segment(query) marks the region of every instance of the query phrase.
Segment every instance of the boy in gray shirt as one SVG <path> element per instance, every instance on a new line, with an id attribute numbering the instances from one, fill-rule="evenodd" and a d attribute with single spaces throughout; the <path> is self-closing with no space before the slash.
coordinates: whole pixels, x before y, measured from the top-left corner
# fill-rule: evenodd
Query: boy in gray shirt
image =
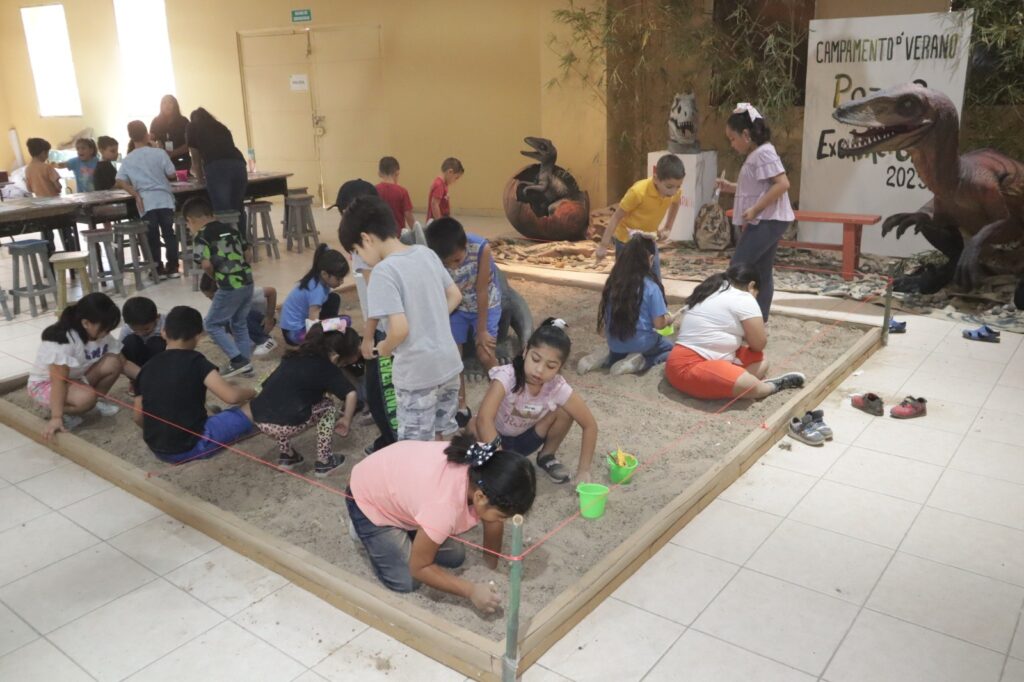
<path id="1" fill-rule="evenodd" d="M 367 293 L 369 318 L 378 319 L 388 336 L 374 347 L 370 357 L 394 355 L 392 382 L 396 390 L 399 440 L 428 440 L 449 438 L 459 429 L 454 418 L 458 406 L 459 376 L 463 368 L 461 357 L 451 332 L 448 315 L 461 303 L 461 293 L 435 253 L 423 246 L 406 246 L 397 239 L 393 213 L 388 205 L 376 195 L 356 198 L 343 214 L 339 229 L 339 238 L 343 248 L 361 257 L 373 269 Z"/>

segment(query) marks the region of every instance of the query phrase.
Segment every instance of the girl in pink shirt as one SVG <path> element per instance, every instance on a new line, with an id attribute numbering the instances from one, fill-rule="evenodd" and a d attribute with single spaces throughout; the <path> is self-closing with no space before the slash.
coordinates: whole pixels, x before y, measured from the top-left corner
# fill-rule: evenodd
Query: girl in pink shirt
<path id="1" fill-rule="evenodd" d="M 461 434 L 450 442 L 399 441 L 376 452 L 353 467 L 347 497 L 351 534 L 364 544 L 377 577 L 391 590 L 408 593 L 423 583 L 440 590 L 470 599 L 476 609 L 490 614 L 499 606 L 499 596 L 490 583 L 472 583 L 441 569 L 459 567 L 465 559 L 465 546 L 452 538 L 483 523 L 483 547 L 498 553 L 501 549 L 505 518 L 528 512 L 534 500 L 537 485 L 532 465 L 523 458 L 489 444 L 476 443 L 472 438 Z M 497 556 L 487 552 L 483 558 L 493 570 L 497 565 Z"/>
<path id="2" fill-rule="evenodd" d="M 733 223 L 743 229 L 730 265 L 748 264 L 756 270 L 760 284 L 757 297 L 763 320 L 767 321 L 774 291 L 773 278 L 774 259 L 778 243 L 788 226 L 795 218 L 788 195 L 789 182 L 779 155 L 770 141 L 771 132 L 764 118 L 749 104 L 741 102 L 726 122 L 726 135 L 733 149 L 746 157 L 736 184 L 718 179 L 720 191 L 736 194 L 733 211 Z"/>

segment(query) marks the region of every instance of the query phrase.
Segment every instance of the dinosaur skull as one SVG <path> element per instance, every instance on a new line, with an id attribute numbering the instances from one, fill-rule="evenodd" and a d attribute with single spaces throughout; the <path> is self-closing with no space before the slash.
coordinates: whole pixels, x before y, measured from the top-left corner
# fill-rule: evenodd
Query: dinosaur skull
<path id="1" fill-rule="evenodd" d="M 912 148 L 928 135 L 938 119 L 940 109 L 946 111 L 955 110 L 946 95 L 914 83 L 907 83 L 851 101 L 836 108 L 833 113 L 833 118 L 841 123 L 864 128 L 864 130 L 853 130 L 851 139 L 842 141 L 837 154 L 843 158 L 875 152 L 900 150 Z"/>
<path id="2" fill-rule="evenodd" d="M 694 143 L 696 136 L 696 101 L 694 93 L 679 93 L 674 96 L 669 115 L 669 125 L 670 139 L 680 143 Z"/>
<path id="3" fill-rule="evenodd" d="M 524 142 L 534 149 L 520 152 L 523 156 L 535 159 L 539 162 L 545 162 L 554 163 L 557 157 L 557 151 L 551 140 L 543 138 L 529 136 L 524 138 Z"/>

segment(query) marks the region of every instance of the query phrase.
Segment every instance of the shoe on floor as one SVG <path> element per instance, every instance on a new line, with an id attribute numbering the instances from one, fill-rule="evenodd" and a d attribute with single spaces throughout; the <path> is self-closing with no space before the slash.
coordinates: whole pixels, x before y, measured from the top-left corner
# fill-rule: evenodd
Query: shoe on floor
<path id="1" fill-rule="evenodd" d="M 609 354 L 607 349 L 602 349 L 593 352 L 585 356 L 578 361 L 577 368 L 577 373 L 582 375 L 606 365 L 609 359 Z"/>
<path id="2" fill-rule="evenodd" d="M 895 406 L 890 409 L 890 416 L 899 419 L 906 419 L 924 416 L 927 414 L 927 401 L 924 397 L 916 398 L 912 396 L 906 396 L 899 405 Z"/>
<path id="3" fill-rule="evenodd" d="M 805 374 L 798 372 L 790 372 L 776 377 L 764 380 L 766 383 L 774 384 L 776 393 L 783 390 L 798 389 L 804 386 L 806 379 Z"/>
<path id="4" fill-rule="evenodd" d="M 251 374 L 253 371 L 253 367 L 250 361 L 242 361 L 238 363 L 230 362 L 220 369 L 220 373 L 223 378 L 229 378 L 241 374 Z"/>
<path id="5" fill-rule="evenodd" d="M 100 413 L 101 416 L 107 417 L 111 417 L 117 414 L 121 410 L 118 406 L 102 400 L 97 400 L 95 407 L 96 411 Z"/>
<path id="6" fill-rule="evenodd" d="M 331 454 L 327 461 L 317 461 L 314 470 L 314 475 L 318 477 L 325 477 L 331 474 L 341 467 L 345 459 L 344 455 L 338 454 Z"/>
<path id="7" fill-rule="evenodd" d="M 876 394 L 870 392 L 863 394 L 856 394 L 851 396 L 851 406 L 857 409 L 874 416 L 884 416 L 884 401 Z"/>
<path id="8" fill-rule="evenodd" d="M 253 352 L 253 356 L 260 357 L 265 356 L 274 350 L 278 344 L 273 338 L 268 338 L 266 341 L 256 346 Z"/>
<path id="9" fill-rule="evenodd" d="M 824 422 L 824 411 L 820 409 L 807 412 L 805 416 L 809 415 L 811 418 L 811 422 L 815 429 L 824 436 L 826 440 L 832 440 L 834 435 L 831 427 Z"/>
<path id="10" fill-rule="evenodd" d="M 304 460 L 303 456 L 292 449 L 289 455 L 279 455 L 278 463 L 278 467 L 288 470 L 292 469 L 303 462 Z"/>
<path id="11" fill-rule="evenodd" d="M 570 475 L 567 469 L 557 458 L 555 454 L 539 454 L 537 458 L 537 465 L 556 483 L 562 484 L 570 481 Z"/>
<path id="12" fill-rule="evenodd" d="M 62 419 L 63 427 L 66 431 L 72 431 L 83 423 L 84 419 L 83 417 L 76 415 L 63 415 Z"/>
<path id="13" fill-rule="evenodd" d="M 802 418 L 794 416 L 791 420 L 788 431 L 788 435 L 797 440 L 806 444 L 814 446 L 822 446 L 826 440 L 824 435 L 822 434 L 814 427 L 812 419 L 809 414 Z"/>
<path id="14" fill-rule="evenodd" d="M 645 357 L 640 353 L 631 353 L 624 358 L 612 364 L 609 374 L 615 376 L 638 373 L 644 369 L 645 363 Z"/>

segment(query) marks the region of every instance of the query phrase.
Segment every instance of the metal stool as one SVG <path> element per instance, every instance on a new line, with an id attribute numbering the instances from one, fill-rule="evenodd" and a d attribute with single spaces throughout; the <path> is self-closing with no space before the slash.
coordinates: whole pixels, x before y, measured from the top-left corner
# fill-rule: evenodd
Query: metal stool
<path id="1" fill-rule="evenodd" d="M 87 263 L 89 259 L 89 252 L 83 251 L 57 253 L 50 257 L 49 261 L 54 270 L 56 284 L 57 306 L 56 312 L 59 316 L 67 305 L 67 290 L 65 273 L 69 271 L 77 272 L 84 293 L 91 293 L 92 289 L 87 267 Z"/>
<path id="2" fill-rule="evenodd" d="M 125 261 L 121 260 L 121 269 L 124 274 L 131 272 L 134 276 L 137 292 L 145 288 L 143 273 L 147 273 L 155 282 L 159 282 L 159 274 L 148 241 L 148 224 L 143 221 L 130 221 L 114 225 L 115 239 L 119 255 L 123 258 L 123 250 L 127 245 L 132 261 L 130 265 Z"/>
<path id="3" fill-rule="evenodd" d="M 89 255 L 89 279 L 93 290 L 99 290 L 102 282 L 111 282 L 117 295 L 126 295 L 123 273 L 120 268 L 114 243 L 115 234 L 113 229 L 90 229 L 80 233 L 85 240 L 86 250 Z M 102 260 L 104 255 L 109 266 L 109 270 L 104 270 Z"/>
<path id="4" fill-rule="evenodd" d="M 25 240 L 9 244 L 8 249 L 13 258 L 13 286 L 11 292 L 13 299 L 14 314 L 20 313 L 20 298 L 27 297 L 32 317 L 38 316 L 36 298 L 38 297 L 43 310 L 48 310 L 45 294 L 52 294 L 56 297 L 56 288 L 48 259 L 48 242 L 44 240 Z M 25 285 L 21 283 L 20 271 L 23 266 L 25 275 Z"/>
<path id="5" fill-rule="evenodd" d="M 246 205 L 248 220 L 248 236 L 253 252 L 252 260 L 255 264 L 259 259 L 259 247 L 263 245 L 266 249 L 267 258 L 280 259 L 278 242 L 272 222 L 271 215 L 272 203 L 263 201 L 255 201 Z M 262 236 L 258 236 L 258 230 L 262 230 Z"/>
<path id="6" fill-rule="evenodd" d="M 312 203 L 314 198 L 309 195 L 288 195 L 285 200 L 286 219 L 285 224 L 286 248 L 291 252 L 293 239 L 296 245 L 297 252 L 302 254 L 304 246 L 310 246 L 309 240 L 311 239 L 313 248 L 319 245 L 318 232 L 313 219 Z"/>

